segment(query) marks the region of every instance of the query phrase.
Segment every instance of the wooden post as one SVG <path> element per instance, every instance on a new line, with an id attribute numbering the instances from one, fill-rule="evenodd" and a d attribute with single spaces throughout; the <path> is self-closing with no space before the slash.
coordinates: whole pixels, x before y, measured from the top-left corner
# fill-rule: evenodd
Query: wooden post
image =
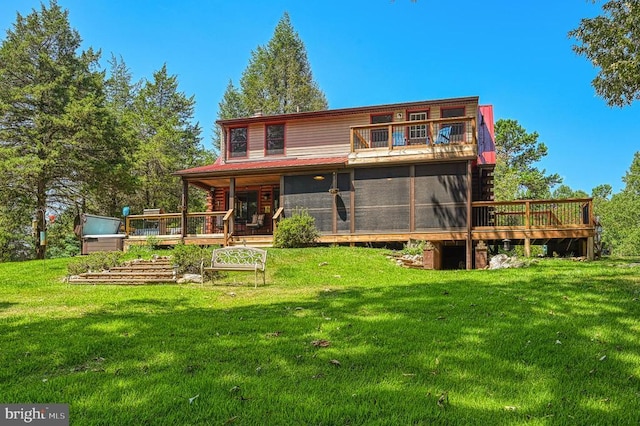
<path id="1" fill-rule="evenodd" d="M 432 145 L 433 144 L 435 143 L 434 128 L 434 124 L 433 122 L 429 122 L 429 132 L 427 136 L 428 141 L 430 141 Z"/>
<path id="2" fill-rule="evenodd" d="M 349 215 L 350 229 L 350 233 L 353 235 L 356 229 L 356 223 L 355 219 L 356 215 L 356 194 L 354 182 L 355 182 L 355 171 L 353 168 L 350 172 L 350 187 L 351 191 L 350 198 L 350 210 Z M 353 246 L 353 243 L 350 244 Z"/>
<path id="3" fill-rule="evenodd" d="M 524 253 L 525 257 L 531 257 L 531 248 L 530 239 L 529 237 L 525 237 L 524 242 Z"/>
<path id="4" fill-rule="evenodd" d="M 337 234 L 337 219 L 338 215 L 337 208 L 337 203 L 338 191 L 337 193 L 338 185 L 337 173 L 335 170 L 332 174 L 332 185 L 331 187 L 334 191 L 331 192 L 332 198 L 332 232 L 334 235 Z"/>
<path id="5" fill-rule="evenodd" d="M 409 181 L 410 186 L 409 190 L 410 200 L 410 232 L 415 232 L 415 173 L 415 165 L 411 165 L 410 168 L 410 183 Z"/>
<path id="6" fill-rule="evenodd" d="M 530 202 L 531 201 L 527 200 L 525 202 L 525 226 L 528 230 L 530 227 Z"/>
<path id="7" fill-rule="evenodd" d="M 586 256 L 588 260 L 593 261 L 595 258 L 594 241 L 594 237 L 588 237 L 587 239 Z"/>
<path id="8" fill-rule="evenodd" d="M 184 177 L 182 180 L 182 194 L 181 217 L 181 237 L 183 244 L 187 234 L 188 207 L 188 182 Z"/>
<path id="9" fill-rule="evenodd" d="M 476 123 L 476 119 L 474 116 L 471 120 L 472 134 L 472 140 L 471 142 L 476 145 L 477 145 L 477 138 Z"/>
<path id="10" fill-rule="evenodd" d="M 236 179 L 234 178 L 230 178 L 229 191 L 229 201 L 228 199 L 229 205 L 229 209 L 234 209 L 235 211 L 235 201 L 236 183 Z M 234 229 L 234 219 L 235 213 L 229 217 L 229 227 L 228 232 L 232 233 L 233 235 Z"/>
<path id="11" fill-rule="evenodd" d="M 350 141 L 351 151 L 349 152 L 355 152 L 354 137 L 354 135 L 355 129 L 352 128 L 350 132 Z"/>
<path id="12" fill-rule="evenodd" d="M 473 245 L 472 234 L 472 163 L 469 159 L 467 162 L 467 181 L 466 190 L 467 224 L 466 252 L 466 269 L 470 271 L 473 267 L 473 250 L 472 243 Z"/>

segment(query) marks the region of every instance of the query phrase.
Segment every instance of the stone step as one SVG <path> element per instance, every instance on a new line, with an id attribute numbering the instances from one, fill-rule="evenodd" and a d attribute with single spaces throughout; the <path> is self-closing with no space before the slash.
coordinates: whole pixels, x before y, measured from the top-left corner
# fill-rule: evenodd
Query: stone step
<path id="1" fill-rule="evenodd" d="M 140 284 L 176 283 L 177 279 L 172 263 L 170 259 L 155 259 L 150 261 L 144 260 L 135 260 L 124 265 L 112 268 L 108 271 L 84 273 L 70 278 L 69 281 L 72 284 Z"/>
<path id="2" fill-rule="evenodd" d="M 167 259 L 164 259 L 160 260 L 154 260 L 150 261 L 144 260 L 135 260 L 130 262 L 129 261 L 127 265 L 124 266 L 168 266 L 172 265 L 172 261 Z"/>
<path id="3" fill-rule="evenodd" d="M 157 284 L 173 284 L 177 281 L 175 279 L 157 278 L 148 278 L 142 279 L 130 278 L 126 279 L 122 278 L 118 279 L 110 278 L 112 279 L 88 278 L 71 278 L 69 281 L 70 284 L 86 284 L 129 285 Z"/>
<path id="4" fill-rule="evenodd" d="M 141 271 L 173 271 L 173 265 L 169 264 L 134 264 L 128 265 L 115 267 L 111 267 L 109 271 L 116 272 L 124 272 L 128 271 L 132 272 Z"/>
<path id="5" fill-rule="evenodd" d="M 154 277 L 163 278 L 167 277 L 172 279 L 174 275 L 173 271 L 154 271 L 148 272 L 144 271 L 132 272 L 92 272 L 80 274 L 79 277 L 86 278 L 96 277 L 109 278 L 147 278 L 145 277 L 154 278 Z"/>

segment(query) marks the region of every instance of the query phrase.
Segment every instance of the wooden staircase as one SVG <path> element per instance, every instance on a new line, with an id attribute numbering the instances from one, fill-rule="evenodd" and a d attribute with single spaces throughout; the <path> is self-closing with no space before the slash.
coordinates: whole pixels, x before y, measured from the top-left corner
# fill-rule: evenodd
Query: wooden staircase
<path id="1" fill-rule="evenodd" d="M 156 259 L 151 261 L 141 260 L 137 260 L 130 262 L 124 266 L 114 267 L 107 271 L 95 272 L 89 272 L 70 277 L 68 282 L 71 284 L 106 284 L 129 285 L 152 284 L 177 283 L 177 278 L 175 270 L 169 259 Z"/>

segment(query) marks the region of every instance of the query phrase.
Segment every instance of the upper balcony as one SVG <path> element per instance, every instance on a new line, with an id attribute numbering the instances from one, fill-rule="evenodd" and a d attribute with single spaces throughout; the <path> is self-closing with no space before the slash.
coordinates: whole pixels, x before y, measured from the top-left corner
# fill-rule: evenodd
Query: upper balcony
<path id="1" fill-rule="evenodd" d="M 408 156 L 418 156 L 424 159 L 448 160 L 474 158 L 478 152 L 478 135 L 475 116 L 457 117 L 419 120 L 352 126 L 350 130 L 350 144 L 351 148 L 350 163 L 361 162 L 379 161 L 383 158 L 390 161 L 394 159 L 402 159 Z"/>

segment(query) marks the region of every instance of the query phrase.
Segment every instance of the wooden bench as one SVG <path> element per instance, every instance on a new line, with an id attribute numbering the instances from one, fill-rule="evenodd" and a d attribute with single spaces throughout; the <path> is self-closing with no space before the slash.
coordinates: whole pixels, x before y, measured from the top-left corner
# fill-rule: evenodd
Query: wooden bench
<path id="1" fill-rule="evenodd" d="M 202 282 L 204 282 L 205 274 L 212 271 L 255 271 L 255 287 L 257 288 L 258 271 L 262 273 L 263 281 L 263 286 L 266 281 L 265 277 L 266 261 L 267 251 L 249 247 L 226 247 L 213 250 L 211 262 L 210 266 L 204 266 L 204 261 L 201 267 Z"/>

